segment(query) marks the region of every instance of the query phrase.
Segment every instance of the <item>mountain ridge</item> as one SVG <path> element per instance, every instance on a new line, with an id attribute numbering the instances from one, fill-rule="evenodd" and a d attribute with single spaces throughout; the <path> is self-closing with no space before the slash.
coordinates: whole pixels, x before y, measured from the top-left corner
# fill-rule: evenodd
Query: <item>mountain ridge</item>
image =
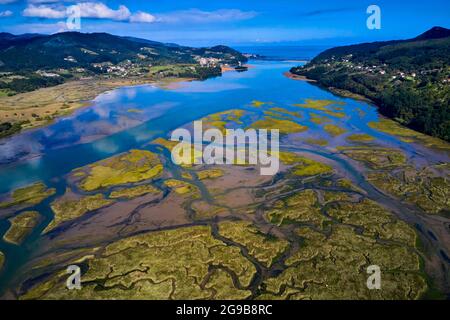
<path id="1" fill-rule="evenodd" d="M 235 66 L 247 61 L 246 57 L 239 52 L 229 47 L 223 46 L 216 46 L 205 48 L 197 48 L 163 43 L 144 39 L 129 37 L 121 37 L 106 33 L 95 33 L 63 32 L 50 35 L 31 34 L 15 35 L 4 33 L 0 34 L 0 96 L 26 92 L 63 83 L 70 79 L 77 79 L 96 76 L 119 77 L 143 77 L 147 76 L 156 77 L 181 77 L 199 79 L 221 75 L 221 65 L 228 65 Z M 164 66 L 168 66 L 164 70 L 160 68 Z"/>
<path id="2" fill-rule="evenodd" d="M 231 54 L 227 57 L 222 55 L 224 63 L 237 64 L 241 61 L 246 61 L 245 57 L 235 50 L 225 46 L 218 46 L 206 48 L 196 48 L 163 43 L 139 38 L 117 36 L 106 33 L 93 33 L 63 32 L 50 35 L 31 35 L 27 36 L 6 34 L 0 35 L 0 59 L 3 63 L 0 67 L 0 71 L 23 71 L 24 69 L 37 70 L 42 68 L 47 69 L 72 66 L 65 58 L 72 56 L 86 68 L 86 64 L 107 62 L 118 63 L 127 59 L 140 61 L 137 55 L 144 56 L 154 64 L 177 63 L 195 63 L 196 56 L 205 54 L 206 49 L 212 51 L 207 57 L 218 57 L 222 53 Z M 150 48 L 155 51 L 149 54 L 142 52 L 142 48 Z M 91 51 L 91 55 L 86 55 L 87 50 Z M 86 49 L 85 52 L 80 53 L 80 49 Z M 40 55 L 34 55 L 37 51 Z"/>
<path id="3" fill-rule="evenodd" d="M 318 85 L 333 90 L 337 89 L 364 96 L 377 104 L 381 113 L 415 130 L 450 141 L 450 100 L 450 30 L 442 27 L 433 27 L 413 39 L 365 43 L 328 49 L 321 53 L 304 66 L 295 67 L 291 69 L 292 73 L 317 81 Z"/>

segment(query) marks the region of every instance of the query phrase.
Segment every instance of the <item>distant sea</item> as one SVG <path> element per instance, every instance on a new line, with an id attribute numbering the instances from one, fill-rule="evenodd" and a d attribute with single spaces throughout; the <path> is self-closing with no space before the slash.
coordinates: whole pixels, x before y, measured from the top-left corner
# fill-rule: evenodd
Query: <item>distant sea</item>
<path id="1" fill-rule="evenodd" d="M 305 46 L 286 46 L 281 45 L 277 46 L 234 46 L 235 49 L 243 53 L 255 54 L 259 55 L 263 57 L 267 60 L 310 60 L 316 56 L 320 53 L 333 46 L 315 46 L 311 45 Z"/>

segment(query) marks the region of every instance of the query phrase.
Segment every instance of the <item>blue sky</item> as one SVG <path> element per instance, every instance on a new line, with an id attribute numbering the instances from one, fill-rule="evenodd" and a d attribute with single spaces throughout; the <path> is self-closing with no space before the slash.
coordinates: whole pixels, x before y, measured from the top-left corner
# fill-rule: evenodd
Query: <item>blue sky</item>
<path id="1" fill-rule="evenodd" d="M 362 0 L 336 1 L 272 0 L 229 0 L 225 1 L 211 0 L 130 0 L 91 0 L 80 2 L 68 0 L 0 0 L 0 31 L 17 34 L 24 33 L 54 33 L 66 30 L 66 7 L 79 3 L 82 13 L 81 32 L 106 32 L 119 35 L 128 35 L 160 41 L 200 46 L 216 44 L 239 45 L 290 44 L 311 44 L 320 45 L 343 44 L 367 41 L 408 38 L 413 37 L 436 25 L 450 28 L 450 1 L 446 0 L 409 1 L 401 0 L 394 1 Z M 367 6 L 375 4 L 381 8 L 381 30 L 370 30 L 366 28 Z"/>

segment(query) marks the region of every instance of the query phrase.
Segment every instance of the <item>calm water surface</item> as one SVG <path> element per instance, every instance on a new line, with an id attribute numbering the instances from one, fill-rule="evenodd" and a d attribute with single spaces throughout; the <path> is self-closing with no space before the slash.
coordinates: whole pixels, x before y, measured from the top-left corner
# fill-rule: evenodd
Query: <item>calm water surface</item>
<path id="1" fill-rule="evenodd" d="M 145 86 L 121 88 L 101 95 L 93 101 L 92 106 L 78 111 L 72 116 L 60 119 L 50 126 L 38 129 L 4 140 L 0 144 L 0 193 L 4 193 L 16 188 L 41 179 L 50 184 L 52 178 L 62 176 L 73 169 L 130 149 L 139 147 L 155 138 L 166 134 L 177 127 L 211 113 L 229 109 L 249 106 L 252 100 L 271 101 L 278 106 L 289 108 L 292 103 L 301 103 L 305 98 L 320 99 L 337 99 L 333 95 L 306 82 L 294 81 L 283 76 L 283 72 L 289 70 L 296 63 L 251 61 L 254 67 L 243 73 L 227 72 L 223 76 L 201 82 L 197 81 L 182 83 L 175 89 L 161 89 L 150 85 Z M 364 109 L 363 121 L 371 121 L 377 118 L 376 110 L 366 104 L 346 99 L 348 109 Z M 357 126 L 361 124 L 349 121 L 346 125 Z M 360 120 L 359 116 L 354 120 Z"/>
<path id="2" fill-rule="evenodd" d="M 157 137 L 165 136 L 178 127 L 212 113 L 229 109 L 242 108 L 249 108 L 253 100 L 272 102 L 274 106 L 281 107 L 294 111 L 300 111 L 291 105 L 302 102 L 306 99 L 331 99 L 345 101 L 345 119 L 332 118 L 333 122 L 355 133 L 367 133 L 377 138 L 377 143 L 400 148 L 408 154 L 420 158 L 430 158 L 431 151 L 425 154 L 416 146 L 404 143 L 394 137 L 377 132 L 368 127 L 367 123 L 378 119 L 376 108 L 368 104 L 350 99 L 337 98 L 330 93 L 306 82 L 291 80 L 282 74 L 299 63 L 278 61 L 249 61 L 252 66 L 246 73 L 227 72 L 221 77 L 207 80 L 181 83 L 172 89 L 164 89 L 149 85 L 121 88 L 101 95 L 92 102 L 92 106 L 79 110 L 71 116 L 59 119 L 53 124 L 47 127 L 25 132 L 19 135 L 0 141 L 0 194 L 4 194 L 16 188 L 37 181 L 44 181 L 48 186 L 57 188 L 57 194 L 35 207 L 26 209 L 36 209 L 45 217 L 44 221 L 20 247 L 11 245 L 0 240 L 0 251 L 6 252 L 7 260 L 5 269 L 0 277 L 0 292 L 19 267 L 24 264 L 35 247 L 39 245 L 40 233 L 53 218 L 48 204 L 64 192 L 66 186 L 63 177 L 74 169 L 134 148 L 141 148 Z M 311 129 L 302 134 L 302 138 L 317 138 L 326 137 L 322 127 L 309 121 L 309 112 L 304 112 L 300 122 Z M 8 221 L 0 221 L 0 237 L 4 234 L 9 226 Z M 338 143 L 345 143 L 345 136 Z M 437 154 L 436 159 L 444 156 Z"/>

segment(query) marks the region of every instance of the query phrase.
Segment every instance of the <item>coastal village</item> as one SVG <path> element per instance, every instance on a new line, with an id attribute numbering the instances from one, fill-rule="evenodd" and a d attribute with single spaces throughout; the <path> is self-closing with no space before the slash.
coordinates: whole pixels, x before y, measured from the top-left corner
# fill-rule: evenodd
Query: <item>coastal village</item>
<path id="1" fill-rule="evenodd" d="M 329 59 L 325 59 L 322 61 L 325 66 L 333 70 L 344 69 L 342 70 L 349 69 L 356 74 L 371 74 L 390 78 L 390 80 L 394 82 L 399 81 L 420 81 L 423 75 L 425 77 L 431 75 L 438 75 L 442 77 L 441 82 L 444 83 L 450 83 L 450 66 L 445 67 L 421 70 L 417 72 L 395 69 L 385 63 L 379 64 L 366 64 L 362 62 L 353 62 L 354 57 L 352 53 L 344 56 L 338 57 L 333 56 Z M 306 66 L 306 68 L 315 68 L 315 66 L 310 67 Z"/>

